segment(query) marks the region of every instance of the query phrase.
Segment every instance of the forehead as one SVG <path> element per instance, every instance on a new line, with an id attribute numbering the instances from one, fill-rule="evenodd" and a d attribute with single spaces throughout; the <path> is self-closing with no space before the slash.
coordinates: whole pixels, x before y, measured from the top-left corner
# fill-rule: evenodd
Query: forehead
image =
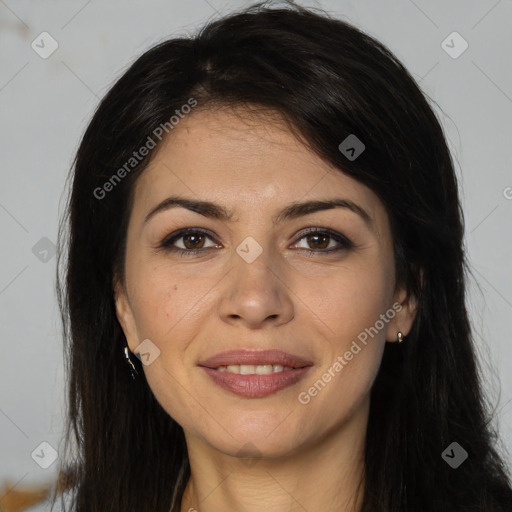
<path id="1" fill-rule="evenodd" d="M 196 110 L 180 121 L 158 147 L 152 160 L 137 182 L 134 209 L 145 211 L 168 196 L 178 194 L 220 202 L 233 211 L 250 208 L 277 208 L 285 203 L 302 199 L 323 199 L 335 197 L 346 197 L 360 202 L 373 217 L 381 214 L 382 206 L 376 195 L 370 189 L 333 166 L 308 148 L 292 133 L 284 121 L 276 114 L 268 111 L 256 112 L 242 109 Z"/>

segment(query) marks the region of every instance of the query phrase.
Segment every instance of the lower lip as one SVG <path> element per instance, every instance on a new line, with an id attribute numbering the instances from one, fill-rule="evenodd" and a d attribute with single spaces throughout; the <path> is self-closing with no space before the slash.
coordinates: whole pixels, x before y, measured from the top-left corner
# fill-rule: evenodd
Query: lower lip
<path id="1" fill-rule="evenodd" d="M 210 377 L 215 383 L 224 389 L 240 396 L 252 398 L 260 398 L 270 395 L 288 387 L 296 383 L 302 379 L 312 366 L 299 368 L 266 375 L 256 375 L 258 374 L 245 375 L 237 374 L 205 367 L 201 367 Z"/>

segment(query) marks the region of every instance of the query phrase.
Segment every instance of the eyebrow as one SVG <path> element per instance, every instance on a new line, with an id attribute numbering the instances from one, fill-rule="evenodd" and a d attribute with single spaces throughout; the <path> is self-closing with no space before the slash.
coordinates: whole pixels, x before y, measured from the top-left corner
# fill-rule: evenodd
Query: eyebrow
<path id="1" fill-rule="evenodd" d="M 338 208 L 345 208 L 360 216 L 369 227 L 373 229 L 373 219 L 364 209 L 351 200 L 342 198 L 333 198 L 335 199 L 315 200 L 304 202 L 295 202 L 288 205 L 272 217 L 273 224 L 276 225 L 284 221 L 293 219 L 320 211 Z M 208 201 L 191 199 L 178 196 L 170 196 L 164 200 L 151 210 L 145 217 L 144 224 L 157 214 L 175 207 L 181 207 L 209 218 L 231 222 L 234 214 L 221 205 Z"/>

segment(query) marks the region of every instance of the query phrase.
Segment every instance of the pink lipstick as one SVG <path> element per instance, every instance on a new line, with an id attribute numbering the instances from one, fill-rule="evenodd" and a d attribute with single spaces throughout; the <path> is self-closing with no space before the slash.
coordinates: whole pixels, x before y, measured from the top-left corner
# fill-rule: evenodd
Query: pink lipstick
<path id="1" fill-rule="evenodd" d="M 303 378 L 312 366 L 312 362 L 302 358 L 276 349 L 270 350 L 239 350 L 223 352 L 197 363 L 215 383 L 224 389 L 240 396 L 252 398 L 259 398 L 264 397 L 286 388 L 296 383 Z"/>

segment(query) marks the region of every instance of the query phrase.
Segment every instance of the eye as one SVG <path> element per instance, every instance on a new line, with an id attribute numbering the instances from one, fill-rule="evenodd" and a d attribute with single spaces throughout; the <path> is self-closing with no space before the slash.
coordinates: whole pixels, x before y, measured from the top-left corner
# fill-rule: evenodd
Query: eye
<path id="1" fill-rule="evenodd" d="M 213 242 L 213 237 L 208 231 L 198 228 L 185 228 L 169 235 L 159 244 L 158 248 L 175 253 L 181 256 L 197 254 L 205 251 L 210 248 L 214 247 L 219 248 L 221 246 Z M 309 254 L 330 254 L 355 247 L 354 245 L 347 237 L 340 233 L 326 228 L 308 228 L 299 239 L 297 243 L 304 240 L 308 247 L 298 247 L 302 250 Z M 208 238 L 212 241 L 210 246 L 205 245 Z M 178 242 L 181 246 L 175 244 Z"/>
<path id="2" fill-rule="evenodd" d="M 331 253 L 352 248 L 354 245 L 347 237 L 340 233 L 329 229 L 321 228 L 309 228 L 299 239 L 299 241 L 304 240 L 308 247 L 302 247 L 307 253 Z"/>
<path id="3" fill-rule="evenodd" d="M 210 247 L 218 247 L 218 245 L 214 243 L 209 246 L 205 246 L 205 239 L 213 239 L 207 231 L 196 228 L 186 228 L 178 231 L 165 238 L 158 247 L 184 255 L 198 253 Z M 177 240 L 183 246 L 174 246 Z"/>

